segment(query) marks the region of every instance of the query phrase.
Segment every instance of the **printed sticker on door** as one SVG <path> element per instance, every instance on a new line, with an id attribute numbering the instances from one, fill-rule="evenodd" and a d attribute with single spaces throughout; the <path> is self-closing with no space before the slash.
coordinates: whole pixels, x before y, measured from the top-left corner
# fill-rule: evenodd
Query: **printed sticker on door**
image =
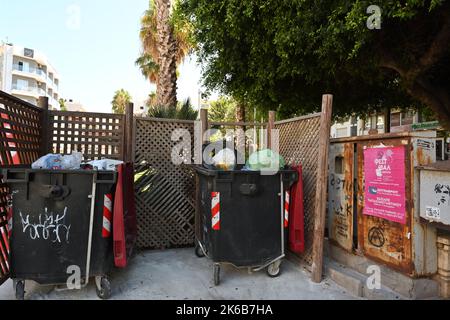
<path id="1" fill-rule="evenodd" d="M 377 217 L 406 225 L 405 187 L 405 146 L 398 146 L 397 147 L 369 148 L 364 151 L 365 198 L 363 214 Z"/>

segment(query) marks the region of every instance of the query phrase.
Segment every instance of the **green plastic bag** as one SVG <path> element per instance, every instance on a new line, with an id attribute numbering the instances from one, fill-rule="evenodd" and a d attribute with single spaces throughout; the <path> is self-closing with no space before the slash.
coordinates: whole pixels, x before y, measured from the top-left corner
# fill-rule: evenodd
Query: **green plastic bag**
<path id="1" fill-rule="evenodd" d="M 269 149 L 265 149 L 251 154 L 247 162 L 246 166 L 248 170 L 255 171 L 261 171 L 265 170 L 276 171 L 285 167 L 285 161 L 283 157 L 277 153 Z"/>

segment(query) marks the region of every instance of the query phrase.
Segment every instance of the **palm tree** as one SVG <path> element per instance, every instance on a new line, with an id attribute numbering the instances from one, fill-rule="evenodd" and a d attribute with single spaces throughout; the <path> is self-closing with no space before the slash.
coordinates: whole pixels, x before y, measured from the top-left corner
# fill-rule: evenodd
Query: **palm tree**
<path id="1" fill-rule="evenodd" d="M 136 60 L 135 64 L 141 69 L 142 75 L 152 83 L 157 83 L 158 79 L 159 68 L 158 65 L 153 58 L 149 53 L 144 53 Z"/>
<path id="2" fill-rule="evenodd" d="M 189 23 L 178 14 L 176 10 L 177 4 L 174 0 L 150 0 L 148 10 L 146 10 L 141 20 L 141 26 L 140 35 L 143 51 L 140 57 L 136 60 L 136 64 L 141 68 L 143 75 L 153 83 L 156 83 L 157 91 L 157 104 L 165 107 L 177 105 L 176 95 L 177 67 L 183 60 L 193 47 L 191 39 L 191 27 Z"/>
<path id="3" fill-rule="evenodd" d="M 131 101 L 132 100 L 131 96 L 128 91 L 124 90 L 125 89 L 120 89 L 115 92 L 115 94 L 111 103 L 113 112 L 117 114 L 124 114 L 126 109 L 126 107 Z"/>

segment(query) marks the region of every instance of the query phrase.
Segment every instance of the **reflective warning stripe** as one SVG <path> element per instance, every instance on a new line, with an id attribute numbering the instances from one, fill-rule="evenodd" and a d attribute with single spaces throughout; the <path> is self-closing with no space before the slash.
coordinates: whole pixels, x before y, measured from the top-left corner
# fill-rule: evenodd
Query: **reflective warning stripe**
<path id="1" fill-rule="evenodd" d="M 211 202 L 212 222 L 212 229 L 216 231 L 220 230 L 220 193 L 218 192 L 212 192 L 211 197 L 212 198 Z"/>
<path id="2" fill-rule="evenodd" d="M 287 228 L 289 224 L 289 213 L 290 197 L 290 193 L 288 190 L 285 194 L 285 198 L 284 215 L 284 227 Z"/>
<path id="3" fill-rule="evenodd" d="M 112 195 L 107 193 L 104 197 L 103 216 L 103 217 L 102 238 L 107 238 L 111 236 L 111 232 L 112 210 Z"/>

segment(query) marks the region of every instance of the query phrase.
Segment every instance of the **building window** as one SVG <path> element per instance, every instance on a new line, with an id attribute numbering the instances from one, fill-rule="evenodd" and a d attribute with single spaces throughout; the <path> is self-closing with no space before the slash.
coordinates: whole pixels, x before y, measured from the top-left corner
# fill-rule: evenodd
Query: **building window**
<path id="1" fill-rule="evenodd" d="M 391 116 L 391 127 L 396 127 L 401 125 L 401 113 L 399 112 L 395 113 L 392 113 Z"/>
<path id="2" fill-rule="evenodd" d="M 346 128 L 338 128 L 336 131 L 336 136 L 337 138 L 346 137 L 348 136 L 348 129 Z"/>
<path id="3" fill-rule="evenodd" d="M 21 62 L 18 62 L 18 69 L 19 71 L 23 71 L 24 67 L 24 66 L 23 62 L 19 61 Z"/>
<path id="4" fill-rule="evenodd" d="M 16 84 L 16 89 L 19 90 L 27 90 L 29 86 L 28 81 L 21 79 L 17 79 Z"/>
<path id="5" fill-rule="evenodd" d="M 408 111 L 403 113 L 402 114 L 401 125 L 410 125 L 414 123 L 414 112 L 410 111 Z"/>

